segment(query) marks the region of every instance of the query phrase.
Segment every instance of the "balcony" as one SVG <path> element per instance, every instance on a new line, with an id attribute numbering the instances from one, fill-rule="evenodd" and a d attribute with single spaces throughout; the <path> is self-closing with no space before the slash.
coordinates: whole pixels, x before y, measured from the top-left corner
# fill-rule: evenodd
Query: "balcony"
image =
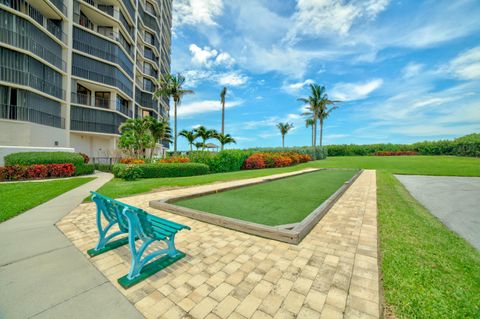
<path id="1" fill-rule="evenodd" d="M 64 100 L 65 98 L 65 92 L 62 88 L 55 85 L 44 80 L 44 78 L 39 77 L 25 70 L 19 70 L 0 65 L 0 80 L 8 82 L 12 82 L 18 84 L 31 87 L 45 93 Z"/>
<path id="2" fill-rule="evenodd" d="M 56 7 L 66 16 L 67 14 L 67 9 L 64 3 L 64 0 L 50 0 L 55 6 Z"/>
<path id="3" fill-rule="evenodd" d="M 39 11 L 24 0 L 4 0 L 0 2 L 0 3 L 13 9 L 29 16 L 53 35 L 57 38 L 64 43 L 67 43 L 67 35 L 63 32 L 62 27 L 62 20 L 52 20 L 48 19 L 42 15 L 40 11 Z"/>
<path id="4" fill-rule="evenodd" d="M 113 134 L 119 134 L 118 129 L 119 125 L 125 121 L 125 117 L 116 113 L 99 110 L 84 108 L 76 106 L 71 106 L 71 130 L 93 132 Z"/>
<path id="5" fill-rule="evenodd" d="M 34 38 L 34 34 L 31 33 L 27 34 L 22 34 L 7 29 L 0 25 L 0 42 L 6 43 L 15 47 L 24 49 L 32 53 L 48 62 L 57 67 L 63 71 L 66 71 L 66 63 L 61 57 L 61 49 L 60 54 L 56 54 L 45 48 L 43 40 L 41 43 L 37 41 L 38 37 Z"/>
<path id="6" fill-rule="evenodd" d="M 134 20 L 135 12 L 135 10 L 130 0 L 122 0 L 122 2 L 126 8 L 128 13 L 132 19 L 133 20 Z"/>
<path id="7" fill-rule="evenodd" d="M 71 130 L 80 131 L 95 132 L 111 134 L 118 134 L 118 126 L 117 126 L 113 124 L 108 124 L 90 121 L 77 120 L 71 119 Z"/>
<path id="8" fill-rule="evenodd" d="M 133 117 L 133 112 L 127 106 L 117 103 L 116 108 L 116 110 L 127 116 L 131 118 Z"/>
<path id="9" fill-rule="evenodd" d="M 21 121 L 25 121 L 48 126 L 60 128 L 65 129 L 65 118 L 55 115 L 54 115 L 26 107 L 13 105 L 0 104 L 0 118 L 5 119 Z"/>
<path id="10" fill-rule="evenodd" d="M 72 92 L 72 99 L 71 103 L 89 106 L 107 109 L 109 109 L 111 104 L 111 99 L 102 98 L 97 96 L 95 96 L 79 93 Z"/>

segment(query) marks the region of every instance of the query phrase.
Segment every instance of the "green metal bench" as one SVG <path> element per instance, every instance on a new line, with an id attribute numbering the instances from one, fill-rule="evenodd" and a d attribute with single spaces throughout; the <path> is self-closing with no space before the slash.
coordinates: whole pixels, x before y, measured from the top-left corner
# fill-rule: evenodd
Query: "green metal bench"
<path id="1" fill-rule="evenodd" d="M 92 192 L 92 200 L 97 204 L 97 225 L 99 233 L 99 240 L 95 248 L 88 250 L 89 256 L 95 256 L 128 243 L 131 252 L 132 258 L 130 270 L 128 274 L 118 279 L 118 281 L 124 288 L 128 288 L 172 264 L 185 256 L 185 254 L 175 248 L 174 240 L 177 232 L 184 229 L 190 230 L 190 227 L 163 219 L 148 213 L 141 209 L 115 200 L 95 192 Z M 145 254 L 148 248 L 157 241 L 165 242 L 166 248 L 157 248 L 152 252 Z M 110 229 L 118 223 L 119 230 L 107 236 Z M 128 234 L 128 237 L 115 240 L 111 239 L 123 234 Z M 102 215 L 106 220 L 108 224 L 104 227 L 102 224 Z M 141 241 L 141 245 L 136 245 L 137 240 Z"/>

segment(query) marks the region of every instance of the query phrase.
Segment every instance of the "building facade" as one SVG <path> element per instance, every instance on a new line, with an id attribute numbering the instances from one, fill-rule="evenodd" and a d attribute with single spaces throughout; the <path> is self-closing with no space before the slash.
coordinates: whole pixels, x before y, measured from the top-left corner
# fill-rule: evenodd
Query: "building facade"
<path id="1" fill-rule="evenodd" d="M 118 126 L 129 118 L 139 118 L 150 116 L 160 119 L 169 120 L 169 109 L 168 98 L 157 100 L 152 95 L 158 84 L 159 76 L 170 72 L 172 12 L 172 0 L 0 0 L 0 145 L 44 147 L 70 147 L 94 157 L 116 157 L 119 133 Z"/>

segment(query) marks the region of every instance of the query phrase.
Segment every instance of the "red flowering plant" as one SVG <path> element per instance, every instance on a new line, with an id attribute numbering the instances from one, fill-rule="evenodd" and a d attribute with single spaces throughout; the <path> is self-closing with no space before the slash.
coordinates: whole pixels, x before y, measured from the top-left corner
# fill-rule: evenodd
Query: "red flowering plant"
<path id="1" fill-rule="evenodd" d="M 190 161 L 191 160 L 187 157 L 179 156 L 174 156 L 170 157 L 158 160 L 157 162 L 160 163 L 189 163 Z"/>
<path id="2" fill-rule="evenodd" d="M 144 160 L 130 157 L 128 157 L 120 160 L 120 163 L 123 164 L 144 164 L 145 162 Z"/>
<path id="3" fill-rule="evenodd" d="M 38 164 L 27 166 L 14 165 L 12 166 L 0 167 L 0 180 L 9 180 L 11 181 L 27 179 L 42 179 L 50 177 L 54 178 L 57 177 L 68 177 L 73 176 L 75 172 L 75 168 L 73 164 L 68 163 L 66 164 Z"/>
<path id="4" fill-rule="evenodd" d="M 262 153 L 257 153 L 248 157 L 245 161 L 243 167 L 245 169 L 261 169 L 266 167 L 264 157 Z"/>

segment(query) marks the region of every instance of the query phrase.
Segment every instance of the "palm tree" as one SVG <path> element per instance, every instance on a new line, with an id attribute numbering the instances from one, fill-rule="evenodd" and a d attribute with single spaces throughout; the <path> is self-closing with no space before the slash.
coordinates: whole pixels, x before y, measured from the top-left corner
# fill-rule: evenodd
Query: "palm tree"
<path id="1" fill-rule="evenodd" d="M 174 102 L 174 151 L 176 154 L 177 150 L 177 106 L 179 106 L 183 97 L 188 94 L 194 94 L 194 91 L 185 89 L 182 87 L 185 81 L 185 77 L 180 74 L 174 75 L 166 74 L 161 76 L 159 80 L 160 84 L 158 89 L 154 93 L 154 97 L 158 99 L 162 97 L 172 97 Z"/>
<path id="2" fill-rule="evenodd" d="M 285 136 L 293 127 L 293 123 L 278 123 L 277 126 L 278 130 L 279 129 L 282 136 L 282 148 L 284 148 L 284 142 Z"/>
<path id="3" fill-rule="evenodd" d="M 311 136 L 311 140 L 312 146 L 313 146 L 315 130 L 314 129 L 314 119 L 312 118 L 307 118 L 305 121 L 306 128 L 308 128 L 310 125 L 312 128 Z"/>
<path id="4" fill-rule="evenodd" d="M 133 149 L 133 154 L 138 158 L 143 154 L 145 149 L 151 144 L 152 137 L 149 133 L 149 121 L 145 119 L 139 119 L 129 119 L 124 122 L 119 126 L 119 130 L 122 135 L 120 139 L 121 144 L 126 148 Z"/>
<path id="5" fill-rule="evenodd" d="M 188 142 L 190 147 L 190 151 L 193 151 L 193 148 L 194 142 L 197 137 L 197 136 L 193 130 L 191 131 L 183 130 L 179 132 L 179 136 L 181 136 L 187 139 Z"/>
<path id="6" fill-rule="evenodd" d="M 326 91 L 325 87 L 317 84 L 310 84 L 311 95 L 305 98 L 299 98 L 298 100 L 307 104 L 307 112 L 301 114 L 308 116 L 313 119 L 314 123 L 314 129 L 315 133 L 314 136 L 313 147 L 316 147 L 316 135 L 317 121 L 321 122 L 320 123 L 320 146 L 322 146 L 323 138 L 323 128 L 324 120 L 328 117 L 329 113 L 338 107 L 334 106 L 328 109 L 328 105 L 333 105 L 340 101 L 335 101 L 329 100 Z"/>
<path id="7" fill-rule="evenodd" d="M 225 87 L 224 86 L 220 94 L 222 107 L 222 119 L 221 134 L 224 134 L 225 114 L 225 99 L 227 92 L 227 88 Z"/>
<path id="8" fill-rule="evenodd" d="M 159 121 L 156 119 L 152 117 L 147 117 L 145 121 L 149 121 L 149 129 L 153 139 L 151 149 L 150 155 L 150 159 L 152 159 L 153 155 L 157 142 L 160 142 L 167 141 L 171 144 L 171 129 L 168 122 L 166 121 Z"/>
<path id="9" fill-rule="evenodd" d="M 194 131 L 197 137 L 201 138 L 202 140 L 202 150 L 206 149 L 205 148 L 206 141 L 211 138 L 212 138 L 219 134 L 218 133 L 217 131 L 212 129 L 208 129 L 204 126 L 200 126 L 196 128 L 195 127 Z"/>
<path id="10" fill-rule="evenodd" d="M 200 148 L 204 149 L 205 147 L 205 143 L 201 142 L 198 142 L 194 143 L 194 145 L 194 147 L 195 145 L 197 152 L 199 148 Z"/>
<path id="11" fill-rule="evenodd" d="M 236 141 L 230 134 L 226 134 L 220 133 L 215 136 L 215 137 L 219 142 L 221 145 L 221 150 L 225 149 L 224 148 L 224 145 L 232 143 L 235 143 L 236 145 Z"/>

